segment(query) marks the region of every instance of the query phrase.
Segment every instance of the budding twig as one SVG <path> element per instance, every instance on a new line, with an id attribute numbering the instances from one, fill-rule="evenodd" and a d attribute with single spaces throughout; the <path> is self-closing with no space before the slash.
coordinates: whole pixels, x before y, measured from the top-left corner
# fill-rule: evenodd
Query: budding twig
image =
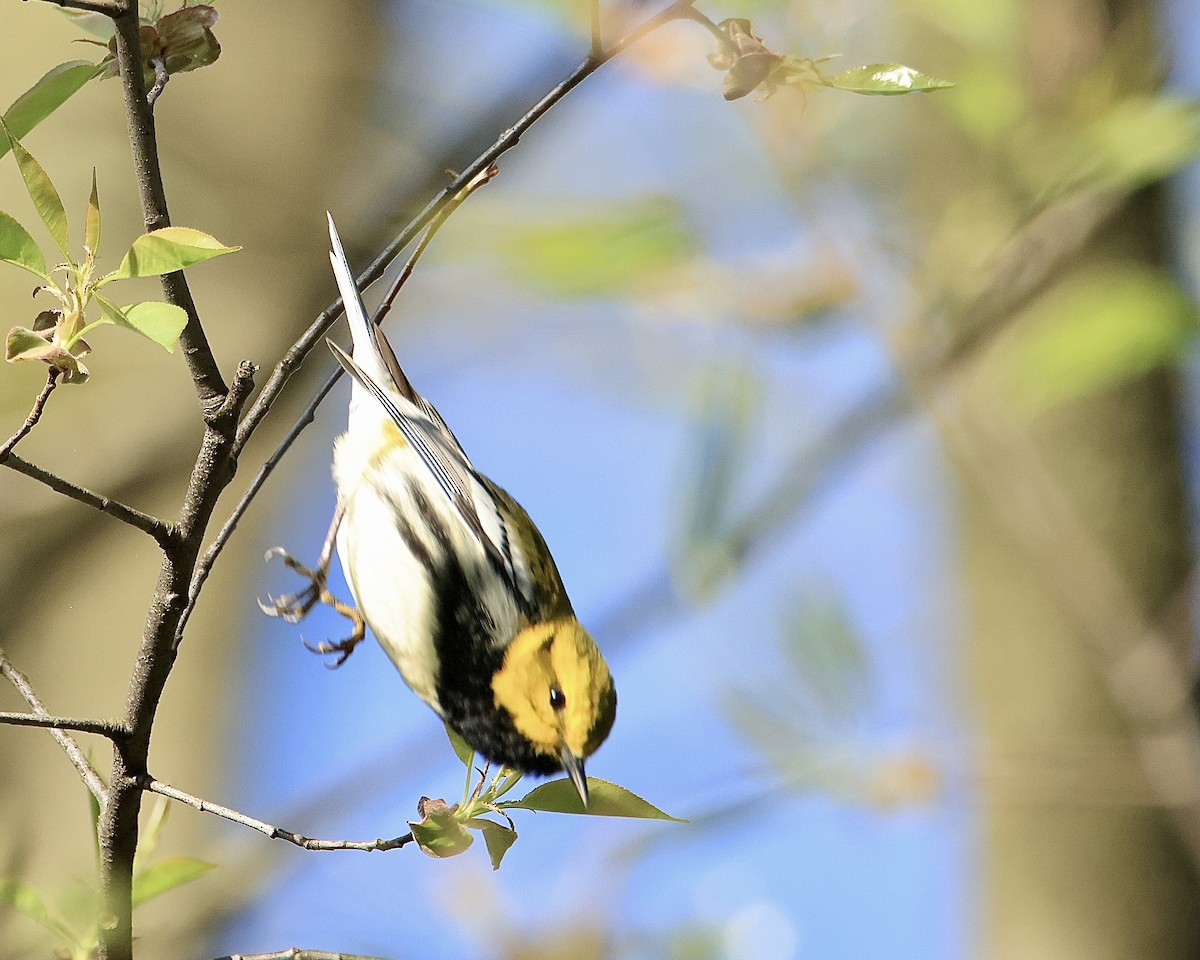
<path id="1" fill-rule="evenodd" d="M 211 814 L 257 831 L 272 839 L 280 839 L 307 850 L 318 851 L 353 850 L 367 852 L 397 849 L 413 841 L 411 832 L 397 838 L 363 841 L 314 839 L 289 831 L 214 802 L 192 795 L 151 777 L 138 777 L 138 786 L 143 790 L 161 795 L 185 804 L 199 811 Z"/>

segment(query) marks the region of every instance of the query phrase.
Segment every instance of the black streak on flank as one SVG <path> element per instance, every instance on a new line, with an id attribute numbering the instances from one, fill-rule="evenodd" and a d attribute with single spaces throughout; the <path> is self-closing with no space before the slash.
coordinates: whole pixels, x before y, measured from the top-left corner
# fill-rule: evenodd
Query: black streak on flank
<path id="1" fill-rule="evenodd" d="M 547 774 L 562 769 L 558 758 L 535 752 L 526 739 L 519 734 L 509 714 L 496 706 L 490 680 L 503 663 L 504 647 L 511 638 L 496 638 L 494 622 L 472 587 L 457 553 L 452 548 L 450 536 L 423 491 L 414 483 L 409 491 L 421 520 L 421 525 L 430 532 L 440 549 L 417 554 L 423 561 L 428 555 L 434 601 L 434 645 L 439 665 L 436 693 L 446 720 L 475 751 L 494 763 L 505 764 L 530 773 Z"/>

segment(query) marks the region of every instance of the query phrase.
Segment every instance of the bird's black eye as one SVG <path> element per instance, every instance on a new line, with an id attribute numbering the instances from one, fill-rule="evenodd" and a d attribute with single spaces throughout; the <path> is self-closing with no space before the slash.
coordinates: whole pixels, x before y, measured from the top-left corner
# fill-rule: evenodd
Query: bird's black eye
<path id="1" fill-rule="evenodd" d="M 550 692 L 549 701 L 552 708 L 556 711 L 562 711 L 566 706 L 566 699 L 565 695 L 559 687 L 551 687 Z"/>

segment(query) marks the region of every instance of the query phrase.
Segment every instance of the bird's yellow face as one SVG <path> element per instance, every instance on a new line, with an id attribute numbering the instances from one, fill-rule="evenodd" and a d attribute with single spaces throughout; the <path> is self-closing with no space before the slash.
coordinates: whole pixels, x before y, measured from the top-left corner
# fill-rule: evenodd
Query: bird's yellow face
<path id="1" fill-rule="evenodd" d="M 609 670 L 594 641 L 573 616 L 525 627 L 507 647 L 501 668 L 494 675 L 492 685 L 496 705 L 510 713 L 515 727 L 537 752 L 560 760 L 574 779 L 573 762 L 578 764 L 597 749 L 609 733 L 615 716 L 615 690 Z"/>

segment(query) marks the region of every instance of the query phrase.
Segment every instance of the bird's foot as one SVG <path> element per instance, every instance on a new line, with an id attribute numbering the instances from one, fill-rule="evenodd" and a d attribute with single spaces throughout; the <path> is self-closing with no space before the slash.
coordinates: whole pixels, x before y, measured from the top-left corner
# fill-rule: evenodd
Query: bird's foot
<path id="1" fill-rule="evenodd" d="M 303 641 L 306 648 L 315 653 L 322 655 L 337 654 L 336 659 L 326 665 L 333 669 L 339 667 L 346 661 L 358 644 L 365 640 L 366 623 L 359 610 L 339 600 L 323 587 L 319 599 L 353 623 L 353 629 L 349 636 L 337 641 L 325 641 L 315 644 Z"/>
<path id="2" fill-rule="evenodd" d="M 323 601 L 328 592 L 326 588 L 327 569 L 320 568 L 313 570 L 305 566 L 280 547 L 275 547 L 266 553 L 267 562 L 276 557 L 281 558 L 286 566 L 308 580 L 308 586 L 296 593 L 273 597 L 268 596 L 268 602 L 259 601 L 259 606 L 267 615 L 281 617 L 289 622 L 296 623 L 303 619 L 319 601 Z"/>
<path id="3" fill-rule="evenodd" d="M 315 570 L 302 564 L 281 548 L 276 547 L 266 554 L 267 561 L 279 556 L 287 567 L 309 581 L 308 586 L 296 593 L 275 597 L 268 597 L 268 603 L 259 602 L 260 607 L 267 615 L 281 617 L 289 622 L 296 623 L 305 618 L 318 603 L 326 604 L 353 622 L 351 635 L 338 641 L 324 641 L 314 644 L 302 640 L 306 648 L 321 655 L 338 654 L 330 665 L 333 669 L 342 665 L 360 642 L 365 638 L 366 624 L 360 612 L 354 607 L 336 598 L 327 588 L 328 560 L 323 553 L 322 562 Z"/>

